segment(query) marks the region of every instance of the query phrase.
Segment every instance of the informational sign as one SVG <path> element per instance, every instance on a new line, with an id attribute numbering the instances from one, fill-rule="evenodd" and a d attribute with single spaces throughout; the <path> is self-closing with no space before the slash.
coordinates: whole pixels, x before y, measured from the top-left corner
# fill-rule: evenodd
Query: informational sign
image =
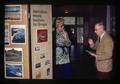
<path id="1" fill-rule="evenodd" d="M 53 66 L 52 61 L 52 12 L 51 5 L 32 5 L 30 6 L 31 20 L 31 45 L 32 53 L 31 51 L 32 59 L 32 79 L 50 79 L 54 78 L 52 76 L 53 71 L 52 73 L 52 64 Z"/>

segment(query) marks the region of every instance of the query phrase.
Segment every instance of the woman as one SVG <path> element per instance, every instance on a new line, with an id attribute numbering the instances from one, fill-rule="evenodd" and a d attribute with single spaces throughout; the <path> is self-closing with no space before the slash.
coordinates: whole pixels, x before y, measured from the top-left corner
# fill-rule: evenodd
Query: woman
<path id="1" fill-rule="evenodd" d="M 56 61 L 55 74 L 55 78 L 58 79 L 70 79 L 71 77 L 71 68 L 69 54 L 69 50 L 68 49 L 71 44 L 70 40 L 69 40 L 67 32 L 64 30 L 64 19 L 60 17 L 57 18 L 55 24 L 56 22 Z"/>

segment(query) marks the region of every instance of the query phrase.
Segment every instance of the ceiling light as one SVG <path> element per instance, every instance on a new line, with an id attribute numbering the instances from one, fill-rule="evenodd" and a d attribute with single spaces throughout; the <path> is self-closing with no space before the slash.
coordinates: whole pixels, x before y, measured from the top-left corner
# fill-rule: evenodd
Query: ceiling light
<path id="1" fill-rule="evenodd" d="M 68 10 L 65 10 L 65 14 L 69 13 L 68 12 Z"/>

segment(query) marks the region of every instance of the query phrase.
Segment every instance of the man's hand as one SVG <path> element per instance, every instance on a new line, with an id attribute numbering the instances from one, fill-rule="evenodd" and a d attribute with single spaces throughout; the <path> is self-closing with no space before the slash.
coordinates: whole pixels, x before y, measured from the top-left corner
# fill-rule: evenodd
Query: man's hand
<path id="1" fill-rule="evenodd" d="M 87 50 L 85 51 L 88 52 L 91 56 L 95 57 L 98 56 L 94 53 Z"/>
<path id="2" fill-rule="evenodd" d="M 94 45 L 94 41 L 90 38 L 88 40 L 89 45 Z"/>
<path id="3" fill-rule="evenodd" d="M 96 54 L 91 52 L 89 54 L 94 57 L 96 57 Z"/>

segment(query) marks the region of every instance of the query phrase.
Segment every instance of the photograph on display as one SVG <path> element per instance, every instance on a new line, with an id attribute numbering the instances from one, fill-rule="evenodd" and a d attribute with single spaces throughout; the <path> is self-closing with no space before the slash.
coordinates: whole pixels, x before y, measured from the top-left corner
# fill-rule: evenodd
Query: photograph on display
<path id="1" fill-rule="evenodd" d="M 47 29 L 42 30 L 44 29 L 40 29 L 38 30 L 37 31 L 37 43 L 46 42 L 47 42 L 48 38 L 48 33 Z"/>
<path id="2" fill-rule="evenodd" d="M 50 68 L 47 68 L 47 76 L 51 75 L 50 74 Z"/>
<path id="3" fill-rule="evenodd" d="M 36 60 L 42 60 L 46 58 L 45 53 L 37 52 L 36 55 Z"/>
<path id="4" fill-rule="evenodd" d="M 46 65 L 50 64 L 50 60 L 46 60 L 45 62 L 45 66 Z"/>
<path id="5" fill-rule="evenodd" d="M 5 23 L 5 35 L 4 39 L 5 45 L 9 45 L 10 41 L 9 28 L 9 24 L 7 23 Z"/>
<path id="6" fill-rule="evenodd" d="M 10 21 L 15 20 L 21 20 L 22 16 L 22 10 L 20 9 L 22 9 L 20 5 L 5 5 L 5 20 L 12 20 Z"/>
<path id="7" fill-rule="evenodd" d="M 35 46 L 35 51 L 40 51 L 40 49 L 41 51 L 40 46 Z"/>
<path id="8" fill-rule="evenodd" d="M 46 58 L 45 57 L 45 53 L 41 53 L 40 55 L 40 59 Z"/>
<path id="9" fill-rule="evenodd" d="M 6 78 L 22 78 L 23 76 L 23 71 L 22 64 L 6 64 L 6 70 L 5 68 L 6 72 Z"/>
<path id="10" fill-rule="evenodd" d="M 36 72 L 36 79 L 41 79 L 41 71 L 40 70 Z"/>
<path id="11" fill-rule="evenodd" d="M 35 68 L 37 68 L 41 67 L 41 63 L 37 63 L 36 65 L 35 63 Z"/>
<path id="12" fill-rule="evenodd" d="M 23 56 L 23 52 L 22 48 L 5 48 L 5 54 L 4 52 L 5 60 L 6 61 L 18 62 L 22 62 Z"/>
<path id="13" fill-rule="evenodd" d="M 25 29 L 25 25 L 11 25 L 11 42 L 12 44 L 16 44 L 25 43 L 25 31 L 26 33 Z"/>

